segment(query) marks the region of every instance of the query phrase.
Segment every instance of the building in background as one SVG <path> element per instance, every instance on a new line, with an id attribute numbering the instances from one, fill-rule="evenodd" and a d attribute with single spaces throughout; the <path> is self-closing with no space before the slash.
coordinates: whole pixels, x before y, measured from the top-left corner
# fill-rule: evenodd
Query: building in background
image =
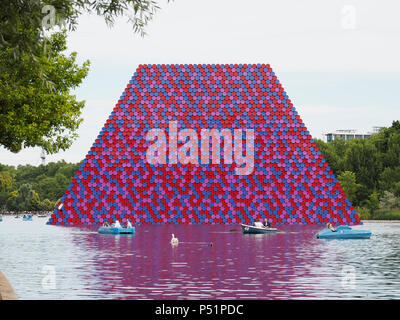
<path id="1" fill-rule="evenodd" d="M 374 126 L 373 129 L 372 133 L 374 134 L 379 133 L 379 131 L 383 128 L 385 127 L 379 126 Z"/>
<path id="2" fill-rule="evenodd" d="M 374 134 L 375 134 L 379 132 L 379 130 L 383 127 L 374 126 L 372 132 L 361 132 L 353 129 L 339 130 L 333 131 L 326 133 L 323 134 L 325 142 L 329 142 L 337 139 L 340 138 L 344 140 L 361 139 L 369 139 L 373 133 Z"/>

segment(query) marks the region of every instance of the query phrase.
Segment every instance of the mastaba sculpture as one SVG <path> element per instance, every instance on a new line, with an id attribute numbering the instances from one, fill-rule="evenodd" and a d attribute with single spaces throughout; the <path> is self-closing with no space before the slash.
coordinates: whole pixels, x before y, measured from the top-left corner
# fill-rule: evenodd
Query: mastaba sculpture
<path id="1" fill-rule="evenodd" d="M 273 224 L 321 224 L 329 222 L 337 224 L 358 224 L 360 219 L 303 123 L 270 66 L 265 64 L 141 65 L 135 73 L 48 222 L 57 225 L 103 224 L 117 219 L 124 224 L 128 219 L 134 224 L 227 224 L 247 223 L 266 218 Z"/>

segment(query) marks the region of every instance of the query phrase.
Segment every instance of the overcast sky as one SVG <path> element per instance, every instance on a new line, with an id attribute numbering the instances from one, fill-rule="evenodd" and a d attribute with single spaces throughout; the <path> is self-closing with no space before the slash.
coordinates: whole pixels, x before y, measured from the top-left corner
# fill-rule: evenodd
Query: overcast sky
<path id="1" fill-rule="evenodd" d="M 395 0 L 326 1 L 310 0 L 253 1 L 223 0 L 176 0 L 170 3 L 160 1 L 162 7 L 147 27 L 147 36 L 143 38 L 133 33 L 130 25 L 124 17 L 112 28 L 108 28 L 101 17 L 84 15 L 80 19 L 77 31 L 70 34 L 68 40 L 69 50 L 78 52 L 79 61 L 90 60 L 91 64 L 89 75 L 75 92 L 79 100 L 87 100 L 82 116 L 84 120 L 78 132 L 79 137 L 68 151 L 47 156 L 46 162 L 64 159 L 69 162 L 78 162 L 84 158 L 139 64 L 150 63 L 269 63 L 274 70 L 288 95 L 311 133 L 314 137 L 321 138 L 323 132 L 340 129 L 356 129 L 362 131 L 371 131 L 373 126 L 390 126 L 393 120 L 400 120 L 400 18 L 400 2 Z M 14 154 L 0 147 L 0 163 L 13 165 L 26 164 L 40 165 L 40 148 L 30 148 Z"/>

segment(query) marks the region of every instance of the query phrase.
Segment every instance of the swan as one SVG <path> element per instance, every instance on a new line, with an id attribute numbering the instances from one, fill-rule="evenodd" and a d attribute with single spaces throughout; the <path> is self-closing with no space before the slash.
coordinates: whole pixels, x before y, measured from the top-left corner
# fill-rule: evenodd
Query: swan
<path id="1" fill-rule="evenodd" d="M 179 241 L 178 238 L 175 238 L 174 234 L 172 234 L 171 245 L 175 245 L 178 244 Z"/>

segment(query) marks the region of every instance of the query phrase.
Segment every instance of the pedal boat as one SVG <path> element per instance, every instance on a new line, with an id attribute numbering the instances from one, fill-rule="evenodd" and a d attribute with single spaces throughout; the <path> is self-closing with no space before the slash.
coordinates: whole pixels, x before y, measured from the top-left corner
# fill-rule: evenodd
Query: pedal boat
<path id="1" fill-rule="evenodd" d="M 121 234 L 133 234 L 135 233 L 135 229 L 134 227 L 130 228 L 109 227 L 106 227 L 102 226 L 98 229 L 98 233 L 103 234 L 112 234 L 116 235 Z"/>
<path id="2" fill-rule="evenodd" d="M 317 238 L 322 239 L 369 239 L 371 236 L 371 231 L 367 230 L 355 230 L 350 227 L 345 225 L 340 225 L 342 226 L 337 227 L 335 232 L 329 229 L 325 229 L 319 232 L 316 236 Z"/>

